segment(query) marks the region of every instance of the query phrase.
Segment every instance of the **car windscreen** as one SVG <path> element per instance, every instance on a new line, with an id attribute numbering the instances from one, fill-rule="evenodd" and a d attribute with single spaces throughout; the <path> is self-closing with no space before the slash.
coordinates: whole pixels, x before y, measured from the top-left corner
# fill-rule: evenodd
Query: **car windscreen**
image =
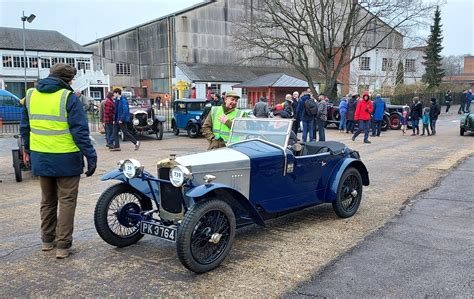
<path id="1" fill-rule="evenodd" d="M 288 142 L 288 138 L 291 128 L 292 120 L 278 118 L 272 119 L 246 118 L 236 118 L 233 122 L 229 144 L 251 139 L 262 139 L 278 145 L 285 148 Z"/>
<path id="2" fill-rule="evenodd" d="M 197 102 L 195 103 L 187 103 L 187 110 L 190 111 L 201 111 L 205 108 L 203 107 L 207 104 L 204 102 Z"/>

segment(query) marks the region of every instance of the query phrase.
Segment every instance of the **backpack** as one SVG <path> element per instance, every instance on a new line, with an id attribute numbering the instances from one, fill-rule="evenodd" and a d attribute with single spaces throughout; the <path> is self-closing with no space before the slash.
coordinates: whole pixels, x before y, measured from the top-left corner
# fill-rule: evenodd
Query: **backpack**
<path id="1" fill-rule="evenodd" d="M 309 99 L 304 102 L 304 104 L 305 114 L 308 116 L 316 116 L 318 111 L 317 105 L 316 103 L 313 99 Z"/>

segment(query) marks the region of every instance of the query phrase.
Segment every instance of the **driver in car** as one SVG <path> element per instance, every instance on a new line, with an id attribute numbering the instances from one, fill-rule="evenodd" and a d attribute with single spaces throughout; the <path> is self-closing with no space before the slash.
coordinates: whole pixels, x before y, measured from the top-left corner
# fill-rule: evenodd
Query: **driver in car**
<path id="1" fill-rule="evenodd" d="M 224 103 L 220 106 L 213 106 L 210 112 L 207 116 L 202 128 L 202 132 L 203 134 L 209 142 L 208 150 L 225 147 L 230 135 L 230 129 L 231 129 L 233 120 L 237 117 L 243 117 L 243 112 L 236 108 L 238 100 L 241 97 L 234 91 L 232 90 L 228 91 Z"/>

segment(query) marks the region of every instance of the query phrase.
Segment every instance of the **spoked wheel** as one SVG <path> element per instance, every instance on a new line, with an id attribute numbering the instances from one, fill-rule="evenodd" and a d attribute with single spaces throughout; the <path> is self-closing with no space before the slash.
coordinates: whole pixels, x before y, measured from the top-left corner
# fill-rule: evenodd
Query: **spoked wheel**
<path id="1" fill-rule="evenodd" d="M 199 126 L 196 124 L 192 123 L 188 125 L 187 131 L 188 137 L 193 138 L 194 138 L 198 137 L 199 133 Z"/>
<path id="2" fill-rule="evenodd" d="M 357 211 L 361 201 L 362 195 L 362 187 L 363 187 L 361 175 L 356 169 L 351 167 L 346 170 L 343 174 L 339 183 L 337 192 L 337 196 L 336 201 L 332 203 L 334 211 L 339 217 L 343 218 L 347 218 L 353 216 Z"/>
<path id="3" fill-rule="evenodd" d="M 383 121 L 381 127 L 381 131 L 385 131 L 388 130 L 390 124 L 390 120 L 389 116 L 385 115 L 384 114 Z"/>
<path id="4" fill-rule="evenodd" d="M 390 124 L 390 129 L 395 130 L 399 130 L 401 128 L 401 124 L 400 117 L 398 114 L 393 114 L 389 116 Z"/>
<path id="5" fill-rule="evenodd" d="M 121 247 L 125 247 L 134 244 L 143 237 L 139 230 L 139 221 L 129 215 L 132 213 L 137 215 L 140 211 L 152 209 L 149 199 L 145 198 L 130 186 L 124 183 L 122 183 L 110 187 L 103 192 L 96 205 L 94 216 L 94 223 L 97 231 L 101 238 L 108 243 L 114 246 Z"/>
<path id="6" fill-rule="evenodd" d="M 19 150 L 12 150 L 13 165 L 15 176 L 16 182 L 21 182 L 22 180 L 21 166 L 21 162 L 20 157 Z"/>
<path id="7" fill-rule="evenodd" d="M 226 202 L 216 199 L 211 199 L 197 203 L 186 215 L 178 230 L 177 245 L 177 251 L 179 259 L 186 268 L 197 273 L 203 273 L 218 267 L 228 254 L 230 250 L 235 237 L 236 223 L 234 214 L 232 209 Z"/>

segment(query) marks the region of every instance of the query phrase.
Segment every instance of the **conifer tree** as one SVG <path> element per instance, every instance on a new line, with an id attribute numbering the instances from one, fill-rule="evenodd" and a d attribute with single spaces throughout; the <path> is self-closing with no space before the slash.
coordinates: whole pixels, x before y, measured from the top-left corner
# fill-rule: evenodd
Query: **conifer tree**
<path id="1" fill-rule="evenodd" d="M 444 70 L 441 68 L 442 62 L 441 52 L 443 48 L 441 44 L 443 39 L 442 35 L 441 24 L 441 19 L 439 7 L 437 7 L 435 12 L 434 19 L 434 23 L 431 27 L 431 32 L 428 39 L 427 46 L 425 50 L 425 54 L 423 64 L 426 68 L 425 73 L 422 77 L 422 81 L 427 84 L 429 89 L 440 85 L 441 81 L 444 76 Z"/>

